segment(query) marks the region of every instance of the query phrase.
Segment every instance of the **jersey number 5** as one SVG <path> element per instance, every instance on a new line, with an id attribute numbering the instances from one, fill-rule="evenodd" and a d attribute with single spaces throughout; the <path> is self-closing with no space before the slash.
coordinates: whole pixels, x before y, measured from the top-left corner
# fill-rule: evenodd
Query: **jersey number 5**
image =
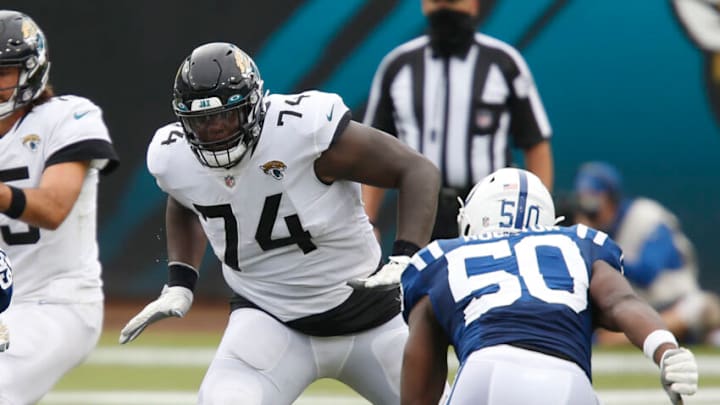
<path id="1" fill-rule="evenodd" d="M 510 244 L 506 239 L 480 244 L 466 245 L 449 252 L 446 256 L 448 263 L 448 283 L 454 299 L 458 302 L 477 291 L 497 285 L 496 291 L 484 294 L 472 299 L 465 309 L 465 324 L 469 324 L 493 308 L 510 305 L 522 297 L 520 279 L 524 282 L 530 295 L 545 302 L 563 304 L 578 313 L 587 308 L 587 300 L 588 274 L 586 265 L 574 241 L 563 235 L 532 235 L 524 238 L 514 246 L 518 272 L 517 276 L 503 269 L 486 273 L 469 275 L 466 266 L 466 259 L 490 257 L 498 261 L 512 256 Z M 556 247 L 561 254 L 573 283 L 572 292 L 554 289 L 547 285 L 538 261 L 537 247 Z"/>
<path id="2" fill-rule="evenodd" d="M 33 244 L 39 241 L 40 237 L 40 233 L 39 228 L 27 225 L 29 230 L 22 232 L 12 232 L 9 226 L 5 225 L 0 227 L 0 231 L 3 241 L 8 245 L 12 245 Z M 0 170 L 0 181 L 5 182 L 27 179 L 30 177 L 28 167 L 18 167 L 4 170 Z"/>

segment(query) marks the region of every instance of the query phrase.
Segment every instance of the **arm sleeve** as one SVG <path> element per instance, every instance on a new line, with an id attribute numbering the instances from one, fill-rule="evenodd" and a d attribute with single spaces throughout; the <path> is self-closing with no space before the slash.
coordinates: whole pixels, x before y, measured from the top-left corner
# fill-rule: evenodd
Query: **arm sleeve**
<path id="1" fill-rule="evenodd" d="M 447 264 L 444 253 L 461 244 L 461 240 L 439 240 L 418 251 L 412 258 L 410 263 L 403 273 L 401 279 L 403 294 L 403 315 L 407 323 L 409 315 L 413 308 L 422 297 L 429 294 L 434 285 L 438 285 L 441 281 L 437 277 L 444 277 L 445 271 Z"/>
<path id="2" fill-rule="evenodd" d="M 366 110 L 363 122 L 366 125 L 374 127 L 397 137 L 397 132 L 393 116 L 393 104 L 389 89 L 391 81 L 388 68 L 390 64 L 390 58 L 386 56 L 378 67 L 373 80 Z"/>
<path id="3" fill-rule="evenodd" d="M 524 149 L 529 148 L 544 140 L 549 139 L 552 135 L 552 130 L 538 90 L 533 79 L 531 72 L 523 57 L 515 50 L 510 56 L 506 73 L 506 79 L 511 90 L 508 100 L 508 106 L 511 116 L 511 125 L 510 130 L 513 136 L 515 146 Z"/>
<path id="4" fill-rule="evenodd" d="M 310 112 L 314 112 L 314 129 L 312 132 L 314 135 L 314 149 L 317 156 L 329 148 L 342 134 L 349 124 L 352 118 L 352 114 L 339 95 L 331 93 L 326 93 L 316 92 L 311 94 L 312 98 L 307 100 L 312 102 Z"/>
<path id="5" fill-rule="evenodd" d="M 427 263 L 424 259 L 429 257 L 429 252 L 427 247 L 417 252 L 412 258 L 410 263 L 407 268 L 403 271 L 401 278 L 402 294 L 402 309 L 403 317 L 407 323 L 410 313 L 419 300 L 428 293 L 427 285 L 425 284 L 422 275 L 422 271 L 433 262 Z"/>
<path id="6" fill-rule="evenodd" d="M 0 289 L 0 312 L 2 312 L 9 307 L 11 300 L 13 288 L 11 284 L 7 289 Z"/>
<path id="7" fill-rule="evenodd" d="M 13 280 L 12 269 L 5 253 L 0 251 L 0 312 L 3 312 L 9 305 L 11 300 L 13 289 Z"/>
<path id="8" fill-rule="evenodd" d="M 625 273 L 625 268 L 624 257 L 621 248 L 617 245 L 615 241 L 608 237 L 607 237 L 602 244 L 596 251 L 596 255 L 595 260 L 603 260 L 621 273 Z M 593 230 L 591 232 L 597 232 L 599 231 Z"/>
<path id="9" fill-rule="evenodd" d="M 46 167 L 60 163 L 76 161 L 91 161 L 91 167 L 101 170 L 101 173 L 107 174 L 116 168 L 119 162 L 117 154 L 113 146 L 106 126 L 103 120 L 101 109 L 88 100 L 80 99 L 80 101 L 73 101 L 64 116 L 55 128 L 49 141 L 45 163 Z"/>
<path id="10" fill-rule="evenodd" d="M 171 190 L 165 177 L 174 175 L 173 164 L 170 160 L 174 157 L 179 157 L 189 152 L 189 147 L 185 144 L 184 137 L 184 133 L 179 123 L 173 123 L 164 126 L 158 129 L 153 136 L 147 149 L 146 156 L 146 166 L 149 172 L 155 179 L 157 186 L 164 192 L 169 194 Z"/>

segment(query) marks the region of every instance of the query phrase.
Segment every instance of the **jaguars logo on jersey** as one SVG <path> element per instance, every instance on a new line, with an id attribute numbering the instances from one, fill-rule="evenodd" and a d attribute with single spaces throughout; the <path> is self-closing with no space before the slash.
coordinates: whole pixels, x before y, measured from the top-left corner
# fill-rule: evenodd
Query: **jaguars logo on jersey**
<path id="1" fill-rule="evenodd" d="M 40 141 L 40 136 L 36 134 L 29 134 L 31 135 L 27 135 L 22 138 L 22 144 L 28 149 L 33 152 L 37 151 Z"/>
<path id="2" fill-rule="evenodd" d="M 287 168 L 286 164 L 280 161 L 276 160 L 271 160 L 260 166 L 264 173 L 272 177 L 277 180 L 282 180 L 284 176 L 284 173 Z"/>

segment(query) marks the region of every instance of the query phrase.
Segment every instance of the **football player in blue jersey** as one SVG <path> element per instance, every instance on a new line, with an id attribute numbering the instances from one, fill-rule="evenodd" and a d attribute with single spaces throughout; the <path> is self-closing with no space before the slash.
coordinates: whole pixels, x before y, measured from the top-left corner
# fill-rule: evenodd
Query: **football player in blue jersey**
<path id="1" fill-rule="evenodd" d="M 10 303 L 13 289 L 12 269 L 6 254 L 0 249 L 0 314 L 7 309 Z M 9 346 L 9 332 L 7 328 L 0 318 L 0 352 L 4 352 Z"/>
<path id="2" fill-rule="evenodd" d="M 704 342 L 720 346 L 720 296 L 710 291 L 703 290 L 698 279 L 701 270 L 693 243 L 685 233 L 678 218 L 658 201 L 642 196 L 630 196 L 624 191 L 622 175 L 617 168 L 607 162 L 595 161 L 582 164 L 576 174 L 574 190 L 577 200 L 575 218 L 577 222 L 604 231 L 620 246 L 624 253 L 625 276 L 630 282 L 636 293 L 658 311 L 671 332 L 682 342 Z M 625 344 L 628 340 L 621 334 L 601 330 L 596 333 L 598 343 L 604 345 Z"/>
<path id="3" fill-rule="evenodd" d="M 525 170 L 506 168 L 489 175 L 472 189 L 457 215 L 461 238 L 435 241 L 415 255 L 401 277 L 404 294 L 403 314 L 409 325 L 410 335 L 405 348 L 402 372 L 401 395 L 403 404 L 436 404 L 442 393 L 447 375 L 447 349 L 452 345 L 461 364 L 450 395 L 449 404 L 598 404 L 591 382 L 591 335 L 596 325 L 625 333 L 629 340 L 660 366 L 661 382 L 674 404 L 682 403 L 681 396 L 696 393 L 698 376 L 696 360 L 689 350 L 678 346 L 675 336 L 668 331 L 657 313 L 635 294 L 623 275 L 622 251 L 606 234 L 583 225 L 556 227 L 555 211 L 550 194 L 537 177 Z"/>

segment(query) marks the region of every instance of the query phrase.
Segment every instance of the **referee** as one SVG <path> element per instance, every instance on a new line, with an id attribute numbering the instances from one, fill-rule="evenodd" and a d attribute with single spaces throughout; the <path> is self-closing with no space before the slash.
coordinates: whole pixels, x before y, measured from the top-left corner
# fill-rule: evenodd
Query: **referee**
<path id="1" fill-rule="evenodd" d="M 553 180 L 553 164 L 550 144 L 551 128 L 538 92 L 527 64 L 518 51 L 504 42 L 475 32 L 479 6 L 479 0 L 422 0 L 422 10 L 428 20 L 428 34 L 401 45 L 386 55 L 378 68 L 373 81 L 364 122 L 395 136 L 434 162 L 441 171 L 443 187 L 439 196 L 438 212 L 432 239 L 458 237 L 456 217 L 458 208 L 457 197 L 464 198 L 475 183 L 493 171 L 511 165 L 511 146 L 523 150 L 525 167 L 535 173 L 550 190 Z M 375 224 L 384 195 L 383 189 L 363 185 L 363 196 L 370 221 Z"/>

